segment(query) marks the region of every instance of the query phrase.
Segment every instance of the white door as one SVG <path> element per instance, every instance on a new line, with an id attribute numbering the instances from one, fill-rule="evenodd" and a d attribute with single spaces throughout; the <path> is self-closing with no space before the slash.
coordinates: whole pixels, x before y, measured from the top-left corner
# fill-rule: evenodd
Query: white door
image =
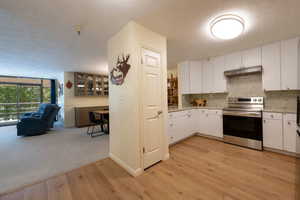
<path id="1" fill-rule="evenodd" d="M 296 153 L 296 147 L 297 143 L 300 138 L 298 136 L 296 131 L 297 129 L 296 119 L 296 115 L 292 114 L 287 114 L 285 115 L 284 116 L 284 121 L 283 126 L 284 126 L 283 130 L 284 134 L 284 150 L 291 152 Z"/>
<path id="2" fill-rule="evenodd" d="M 227 83 L 226 78 L 224 74 L 225 68 L 225 58 L 224 56 L 220 56 L 213 59 L 214 77 L 214 84 L 213 82 L 214 88 L 214 92 L 217 93 L 223 93 L 227 91 Z"/>
<path id="3" fill-rule="evenodd" d="M 295 38 L 295 39 L 286 40 L 281 42 L 281 72 L 282 84 L 281 89 L 284 90 L 295 90 L 299 89 L 298 81 L 299 71 L 298 73 L 299 68 L 298 63 L 299 38 Z"/>
<path id="4" fill-rule="evenodd" d="M 225 69 L 228 70 L 232 70 L 237 69 L 241 67 L 242 67 L 242 57 L 241 52 L 234 52 L 236 53 L 232 53 L 225 56 Z"/>
<path id="5" fill-rule="evenodd" d="M 190 64 L 190 93 L 193 94 L 198 94 L 202 93 L 202 63 L 199 61 L 191 61 Z"/>
<path id="6" fill-rule="evenodd" d="M 189 62 L 183 62 L 179 64 L 179 69 L 178 71 L 179 73 L 180 85 L 179 84 L 181 91 L 182 94 L 189 94 L 190 92 L 190 71 Z"/>
<path id="7" fill-rule="evenodd" d="M 202 71 L 202 92 L 205 93 L 213 93 L 213 75 L 214 77 L 213 70 L 213 62 L 211 61 L 205 60 L 204 62 L 203 60 Z"/>
<path id="8" fill-rule="evenodd" d="M 144 49 L 142 50 L 143 64 L 143 98 L 143 127 L 144 149 L 143 148 L 144 156 L 144 169 L 160 161 L 162 157 L 161 147 L 162 143 L 162 137 L 164 133 L 163 129 L 162 102 L 162 79 L 161 58 L 160 54 L 149 50 Z"/>
<path id="9" fill-rule="evenodd" d="M 277 42 L 272 44 L 266 45 L 262 47 L 262 60 L 263 72 L 262 77 L 263 85 L 263 89 L 267 91 L 277 90 L 281 90 L 281 58 L 280 60 L 281 52 L 280 53 L 281 46 L 280 48 L 281 43 Z"/>
<path id="10" fill-rule="evenodd" d="M 250 67 L 257 66 L 261 65 L 261 48 L 259 47 L 257 48 L 249 49 L 242 52 L 242 57 L 243 67 Z"/>
<path id="11" fill-rule="evenodd" d="M 263 128 L 263 146 L 281 150 L 283 150 L 283 139 L 282 124 L 282 120 L 276 120 L 268 119 L 264 119 Z"/>

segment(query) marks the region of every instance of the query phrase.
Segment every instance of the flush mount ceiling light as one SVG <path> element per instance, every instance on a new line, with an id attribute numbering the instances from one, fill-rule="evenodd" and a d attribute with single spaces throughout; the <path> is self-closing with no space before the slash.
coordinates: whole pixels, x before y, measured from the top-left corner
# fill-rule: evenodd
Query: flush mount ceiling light
<path id="1" fill-rule="evenodd" d="M 232 39 L 237 37 L 243 33 L 244 29 L 244 20 L 240 17 L 236 15 L 228 14 L 227 15 L 223 15 L 219 16 L 213 20 L 210 24 L 210 30 L 212 35 L 217 38 L 225 40 Z"/>

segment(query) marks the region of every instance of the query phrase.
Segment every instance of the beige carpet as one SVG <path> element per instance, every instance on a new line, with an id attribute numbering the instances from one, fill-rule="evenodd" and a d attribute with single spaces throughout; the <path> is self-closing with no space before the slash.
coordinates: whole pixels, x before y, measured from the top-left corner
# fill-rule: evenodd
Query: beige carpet
<path id="1" fill-rule="evenodd" d="M 73 128 L 69 129 L 57 128 L 45 135 L 32 137 L 16 137 L 16 126 L 11 126 L 9 127 L 0 127 L 0 193 L 10 190 L 56 175 L 95 161 L 108 157 L 109 147 L 109 137 L 108 135 L 92 138 L 86 135 L 86 129 L 81 129 Z"/>

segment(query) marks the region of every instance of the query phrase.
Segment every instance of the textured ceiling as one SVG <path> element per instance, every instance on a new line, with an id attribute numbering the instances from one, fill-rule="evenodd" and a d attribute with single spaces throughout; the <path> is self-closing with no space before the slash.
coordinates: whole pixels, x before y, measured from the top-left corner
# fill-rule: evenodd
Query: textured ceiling
<path id="1" fill-rule="evenodd" d="M 166 36 L 168 40 L 168 67 L 174 67 L 177 62 L 188 59 L 197 59 L 224 54 L 270 42 L 300 35 L 300 28 L 298 20 L 300 19 L 300 0 L 203 0 L 161 0 L 157 1 L 143 0 L 30 0 L 23 1 L 16 0 L 0 0 L 0 69 L 2 74 L 20 74 L 26 72 L 30 74 L 50 73 L 58 71 L 77 71 L 100 72 L 106 71 L 106 43 L 108 39 L 130 20 L 134 20 L 154 31 Z M 246 19 L 246 32 L 239 38 L 228 41 L 222 41 L 211 38 L 207 31 L 207 24 L 212 17 L 229 12 L 237 14 Z M 82 33 L 80 37 L 75 33 L 74 26 L 78 24 L 82 24 Z"/>

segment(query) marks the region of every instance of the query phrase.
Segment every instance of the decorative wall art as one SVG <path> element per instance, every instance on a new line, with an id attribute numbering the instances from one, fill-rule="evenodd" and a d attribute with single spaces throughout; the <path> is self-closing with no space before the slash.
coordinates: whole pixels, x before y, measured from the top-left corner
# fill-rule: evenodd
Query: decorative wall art
<path id="1" fill-rule="evenodd" d="M 70 80 L 66 83 L 66 87 L 69 89 L 71 89 L 73 85 L 73 84 Z"/>
<path id="2" fill-rule="evenodd" d="M 125 58 L 123 54 L 122 56 L 122 60 L 121 61 L 118 55 L 118 57 L 116 67 L 113 68 L 110 73 L 110 77 L 111 83 L 117 85 L 121 85 L 123 84 L 127 74 L 131 66 L 128 62 L 130 57 L 129 53 Z"/>

